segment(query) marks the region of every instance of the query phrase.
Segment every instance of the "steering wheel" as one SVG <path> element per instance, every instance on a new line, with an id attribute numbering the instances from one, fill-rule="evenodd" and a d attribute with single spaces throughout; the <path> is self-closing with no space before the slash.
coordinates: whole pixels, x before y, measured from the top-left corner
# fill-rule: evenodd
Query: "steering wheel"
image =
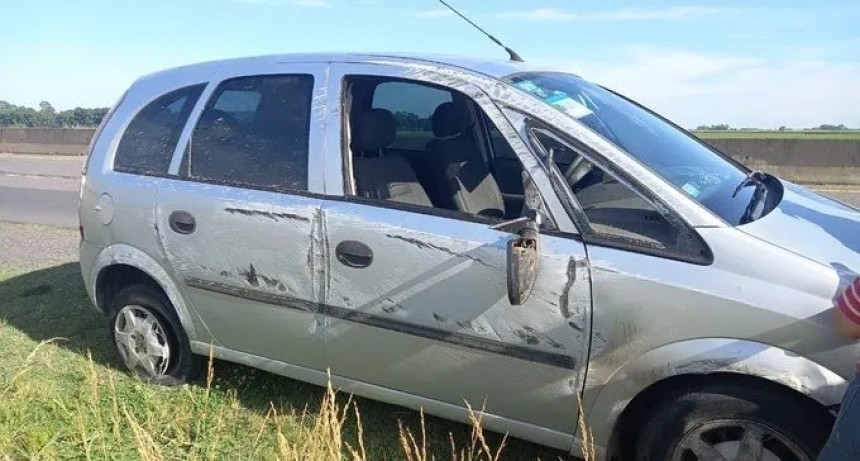
<path id="1" fill-rule="evenodd" d="M 593 169 L 594 165 L 581 156 L 577 156 L 575 160 L 568 165 L 563 174 L 565 179 L 572 189 L 581 180 Z"/>

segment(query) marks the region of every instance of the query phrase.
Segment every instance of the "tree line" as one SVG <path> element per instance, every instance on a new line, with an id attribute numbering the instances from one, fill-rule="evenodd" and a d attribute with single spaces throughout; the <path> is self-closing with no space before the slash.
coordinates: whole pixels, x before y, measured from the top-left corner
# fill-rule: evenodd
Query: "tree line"
<path id="1" fill-rule="evenodd" d="M 804 131 L 808 130 L 817 131 L 836 131 L 851 130 L 851 128 L 847 127 L 843 124 L 836 125 L 828 124 L 823 124 L 816 127 L 796 129 L 783 126 L 779 127 L 778 131 L 790 131 L 797 130 Z M 760 129 L 754 128 L 735 128 L 731 127 L 727 124 L 717 124 L 713 125 L 700 125 L 694 130 L 701 131 L 741 131 L 745 130 L 750 131 Z"/>
<path id="2" fill-rule="evenodd" d="M 15 127 L 90 128 L 98 126 L 110 108 L 85 108 L 77 107 L 59 112 L 47 101 L 40 102 L 38 110 L 30 107 L 14 105 L 0 99 L 0 127 Z M 432 131 L 432 121 L 428 118 L 422 118 L 412 112 L 396 112 L 394 116 L 397 122 L 398 129 L 404 131 Z M 699 125 L 694 129 L 700 131 L 722 131 L 759 130 L 755 128 L 734 128 L 726 124 L 714 124 L 712 125 Z M 837 125 L 829 124 L 823 124 L 817 127 L 802 129 L 801 130 L 839 131 L 852 129 L 842 124 Z M 791 131 L 795 129 L 781 126 L 778 131 Z"/>
<path id="3" fill-rule="evenodd" d="M 51 104 L 46 101 L 40 102 L 38 110 L 30 107 L 14 105 L 0 99 L 0 127 L 51 127 L 55 128 L 82 127 L 97 127 L 110 108 L 84 108 L 78 107 L 71 109 L 57 112 Z"/>

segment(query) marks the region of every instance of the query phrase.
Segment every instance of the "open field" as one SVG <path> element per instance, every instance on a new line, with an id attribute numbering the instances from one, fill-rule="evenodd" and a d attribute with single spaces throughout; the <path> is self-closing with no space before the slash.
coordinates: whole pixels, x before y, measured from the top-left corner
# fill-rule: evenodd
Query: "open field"
<path id="1" fill-rule="evenodd" d="M 708 131 L 692 130 L 693 134 L 703 139 L 802 139 L 806 140 L 810 139 L 821 140 L 860 140 L 860 130 L 821 131 L 817 130 L 791 131 L 763 130 L 741 130 L 719 131 Z"/>
<path id="2" fill-rule="evenodd" d="M 105 319 L 90 307 L 76 263 L 77 230 L 0 222 L 0 402 L 0 460 L 37 459 L 142 459 L 147 460 L 192 459 L 381 460 L 492 460 L 498 446 L 504 443 L 500 460 L 568 459 L 563 453 L 495 434 L 487 434 L 487 449 L 468 426 L 430 417 L 422 418 L 418 412 L 357 398 L 347 405 L 348 395 L 331 396 L 325 389 L 238 365 L 216 361 L 210 380 L 204 377 L 196 384 L 175 388 L 153 387 L 130 377 L 120 365 L 107 333 Z M 414 435 L 419 449 L 411 448 L 411 439 L 401 437 L 400 424 Z M 422 426 L 426 427 L 426 457 L 421 455 Z M 458 449 L 452 456 L 452 438 Z M 362 424 L 357 424 L 356 407 Z"/>

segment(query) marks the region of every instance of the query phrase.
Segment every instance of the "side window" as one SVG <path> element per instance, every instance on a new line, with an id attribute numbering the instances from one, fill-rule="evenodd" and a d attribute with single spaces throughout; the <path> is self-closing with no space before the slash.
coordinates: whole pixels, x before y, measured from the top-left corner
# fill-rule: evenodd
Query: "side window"
<path id="1" fill-rule="evenodd" d="M 221 181 L 233 184 L 254 186 L 279 190 L 307 190 L 309 132 L 313 82 L 312 75 L 267 75 L 231 79 L 220 84 L 208 102 L 193 133 L 187 153 L 187 176 L 193 179 Z"/>
<path id="2" fill-rule="evenodd" d="M 709 250 L 694 231 L 673 214 L 662 211 L 651 202 L 611 174 L 582 156 L 576 149 L 549 130 L 541 128 L 531 128 L 532 141 L 544 159 L 552 158 L 553 163 L 576 198 L 591 228 L 582 232 L 593 241 L 620 245 L 627 248 L 634 247 L 671 257 L 702 263 L 709 258 Z"/>
<path id="3" fill-rule="evenodd" d="M 480 106 L 465 94 L 456 90 L 416 81 L 365 76 L 346 76 L 344 103 L 347 108 L 349 127 L 342 132 L 349 137 L 344 144 L 351 175 L 344 178 L 348 194 L 391 207 L 409 206 L 410 211 L 441 214 L 452 218 L 488 222 L 497 222 L 518 218 L 531 212 L 526 207 L 522 165 L 506 140 L 486 117 Z M 506 159 L 488 154 L 500 149 L 511 153 Z"/>
<path id="4" fill-rule="evenodd" d="M 179 137 L 191 111 L 204 88 L 206 84 L 199 84 L 178 89 L 159 97 L 144 107 L 133 119 L 124 133 L 118 146 L 114 161 L 114 169 L 118 171 L 143 174 L 166 174 Z"/>
<path id="5" fill-rule="evenodd" d="M 396 131 L 394 142 L 389 147 L 407 150 L 423 150 L 427 144 L 433 137 L 432 116 L 436 108 L 443 103 L 452 101 L 451 93 L 442 89 L 400 81 L 389 81 L 378 84 L 373 93 L 372 108 L 389 110 L 394 116 Z"/>

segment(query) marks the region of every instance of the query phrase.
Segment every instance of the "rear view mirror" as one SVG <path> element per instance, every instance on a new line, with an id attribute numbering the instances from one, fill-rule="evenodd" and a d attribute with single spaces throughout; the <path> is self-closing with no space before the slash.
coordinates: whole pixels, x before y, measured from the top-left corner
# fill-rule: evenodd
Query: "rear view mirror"
<path id="1" fill-rule="evenodd" d="M 509 301 L 513 305 L 521 305 L 526 302 L 533 288 L 536 278 L 539 254 L 538 249 L 539 235 L 537 224 L 532 220 L 523 221 L 523 226 L 519 232 L 519 237 L 509 241 L 507 248 L 507 288 Z"/>

